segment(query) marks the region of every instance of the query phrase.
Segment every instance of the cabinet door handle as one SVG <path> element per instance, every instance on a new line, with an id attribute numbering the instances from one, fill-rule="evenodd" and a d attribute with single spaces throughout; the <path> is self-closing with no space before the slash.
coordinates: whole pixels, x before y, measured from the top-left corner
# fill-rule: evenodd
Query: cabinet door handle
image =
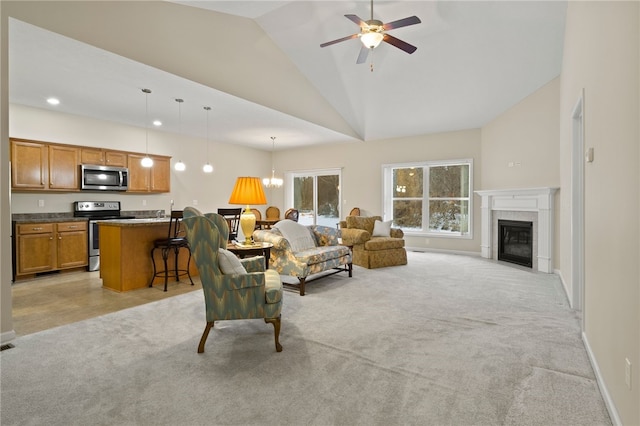
<path id="1" fill-rule="evenodd" d="M 39 231 L 43 229 L 42 227 L 33 227 L 32 230 L 35 231 Z"/>
<path id="2" fill-rule="evenodd" d="M 59 234 L 58 237 L 59 240 L 63 239 L 62 238 L 61 234 Z"/>
<path id="3" fill-rule="evenodd" d="M 68 226 L 69 229 L 75 229 L 78 227 L 76 226 Z"/>

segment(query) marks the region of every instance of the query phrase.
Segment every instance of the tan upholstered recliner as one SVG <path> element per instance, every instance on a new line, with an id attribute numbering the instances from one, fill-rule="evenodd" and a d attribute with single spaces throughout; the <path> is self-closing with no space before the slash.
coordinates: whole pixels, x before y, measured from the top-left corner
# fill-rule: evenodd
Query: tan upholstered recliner
<path id="1" fill-rule="evenodd" d="M 380 216 L 365 217 L 361 216 L 347 216 L 345 221 L 341 223 L 342 244 L 352 246 L 353 260 L 353 264 L 372 269 L 381 267 L 401 265 L 407 264 L 407 257 L 405 247 L 404 234 L 401 229 L 391 228 L 389 231 L 389 236 L 373 236 L 374 232 L 374 228 L 376 220 L 383 222 Z"/>

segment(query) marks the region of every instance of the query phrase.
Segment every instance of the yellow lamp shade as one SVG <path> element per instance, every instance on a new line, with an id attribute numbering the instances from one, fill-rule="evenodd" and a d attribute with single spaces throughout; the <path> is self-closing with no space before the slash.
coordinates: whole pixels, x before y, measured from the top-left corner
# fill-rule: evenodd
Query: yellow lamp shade
<path id="1" fill-rule="evenodd" d="M 246 205 L 246 209 L 242 214 L 240 220 L 240 226 L 245 237 L 245 244 L 251 244 L 251 236 L 255 228 L 256 218 L 250 208 L 250 204 L 267 204 L 260 178 L 256 177 L 238 177 L 229 200 L 229 204 L 235 204 Z"/>

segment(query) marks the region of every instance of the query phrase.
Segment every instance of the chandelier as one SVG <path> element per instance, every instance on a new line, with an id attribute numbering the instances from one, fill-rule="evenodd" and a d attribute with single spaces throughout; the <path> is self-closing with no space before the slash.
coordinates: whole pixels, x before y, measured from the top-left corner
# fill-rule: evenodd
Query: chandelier
<path id="1" fill-rule="evenodd" d="M 280 188 L 283 184 L 283 180 L 275 177 L 275 169 L 274 165 L 273 154 L 275 147 L 275 137 L 271 136 L 272 144 L 272 148 L 271 157 L 272 161 L 271 178 L 263 178 L 263 183 L 266 187 L 271 188 Z"/>

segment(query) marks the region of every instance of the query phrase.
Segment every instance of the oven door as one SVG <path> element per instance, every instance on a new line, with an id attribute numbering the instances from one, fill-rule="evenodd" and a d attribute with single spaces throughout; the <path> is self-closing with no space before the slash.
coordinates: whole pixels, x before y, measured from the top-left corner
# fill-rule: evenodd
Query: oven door
<path id="1" fill-rule="evenodd" d="M 89 220 L 88 225 L 89 225 L 88 240 L 89 265 L 88 267 L 89 271 L 95 271 L 99 270 L 100 266 L 99 247 L 99 226 L 96 220 Z"/>

